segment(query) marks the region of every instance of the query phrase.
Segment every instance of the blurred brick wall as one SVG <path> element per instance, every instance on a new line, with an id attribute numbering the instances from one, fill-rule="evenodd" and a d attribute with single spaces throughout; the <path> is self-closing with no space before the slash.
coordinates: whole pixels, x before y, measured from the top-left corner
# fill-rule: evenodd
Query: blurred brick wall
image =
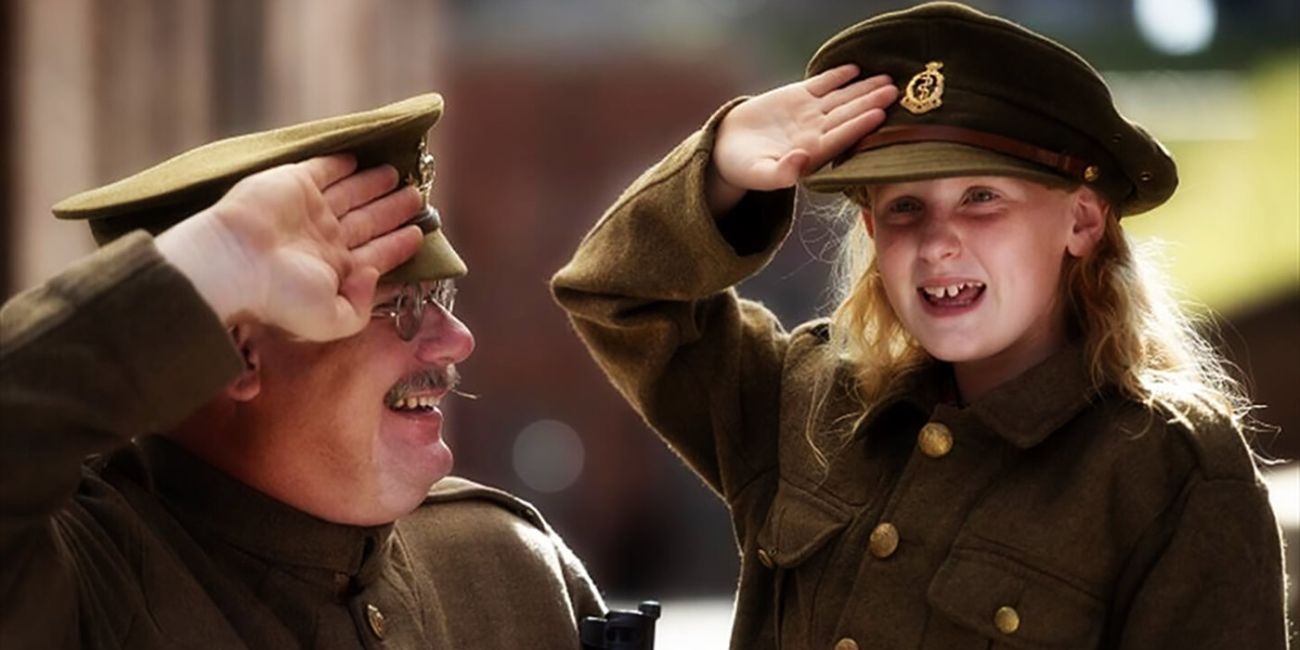
<path id="1" fill-rule="evenodd" d="M 1230 320 L 1223 324 L 1221 335 L 1226 355 L 1237 367 L 1253 400 L 1265 406 L 1253 415 L 1265 425 L 1279 429 L 1262 431 L 1251 437 L 1257 450 L 1269 457 L 1290 461 L 1300 460 L 1300 387 L 1295 383 L 1300 367 L 1300 293 L 1278 296 L 1246 312 L 1229 315 Z"/>
<path id="2" fill-rule="evenodd" d="M 0 295 L 9 296 L 15 289 L 13 278 L 16 268 L 16 262 L 12 253 L 12 231 L 16 206 L 13 199 L 15 190 L 14 176 L 17 153 L 14 144 L 16 126 L 13 121 L 13 108 L 16 98 L 15 80 L 16 76 L 16 64 L 15 60 L 16 36 L 14 25 L 15 6 L 13 0 L 0 0 L 0 68 L 4 73 L 0 88 Z"/>
<path id="3" fill-rule="evenodd" d="M 728 591 L 735 582 L 735 555 L 724 509 L 646 428 L 606 381 L 550 297 L 546 280 L 565 262 L 585 232 L 628 183 L 738 91 L 734 73 L 720 66 L 619 58 L 570 66 L 555 62 L 485 57 L 458 60 L 449 77 L 447 114 L 438 134 L 448 149 L 447 163 L 440 167 L 440 183 L 446 183 L 446 219 L 451 236 L 471 267 L 457 302 L 480 345 L 464 369 L 466 390 L 482 395 L 478 401 L 457 403 L 451 427 L 458 471 L 510 488 L 537 502 L 589 563 L 598 582 L 642 596 L 663 596 L 648 589 Z M 585 449 L 586 466 L 577 483 L 562 492 L 544 495 L 530 490 L 511 469 L 511 450 L 519 430 L 542 419 L 560 420 L 577 431 Z"/>

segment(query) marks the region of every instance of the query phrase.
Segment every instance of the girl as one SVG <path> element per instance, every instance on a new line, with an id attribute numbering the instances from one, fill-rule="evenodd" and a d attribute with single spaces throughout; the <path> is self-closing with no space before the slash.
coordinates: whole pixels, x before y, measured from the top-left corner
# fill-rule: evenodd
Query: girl
<path id="1" fill-rule="evenodd" d="M 1118 219 L 1162 204 L 1177 186 L 1174 163 L 1158 141 L 1117 114 L 1102 78 L 1076 54 L 1018 25 L 952 3 L 934 3 L 869 19 L 833 37 L 812 58 L 807 79 L 726 107 L 624 193 L 554 279 L 554 292 L 598 362 L 627 399 L 729 506 L 742 558 L 732 648 L 1281 648 L 1286 644 L 1280 541 L 1268 499 L 1239 431 L 1248 403 L 1223 373 L 1221 363 L 1134 259 Z M 731 286 L 762 268 L 789 231 L 795 182 L 814 190 L 841 191 L 854 203 L 855 234 L 847 238 L 844 296 L 832 315 L 787 332 L 762 305 L 738 299 Z"/>

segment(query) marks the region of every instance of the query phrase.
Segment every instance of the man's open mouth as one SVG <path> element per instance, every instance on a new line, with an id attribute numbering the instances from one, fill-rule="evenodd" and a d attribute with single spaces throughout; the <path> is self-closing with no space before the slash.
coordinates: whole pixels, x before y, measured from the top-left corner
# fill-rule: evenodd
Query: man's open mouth
<path id="1" fill-rule="evenodd" d="M 440 401 L 440 397 L 431 395 L 421 395 L 404 397 L 392 396 L 386 397 L 385 402 L 386 406 L 391 410 L 398 412 L 411 413 L 429 413 L 436 409 Z"/>
<path id="2" fill-rule="evenodd" d="M 428 368 L 408 375 L 397 382 L 384 396 L 383 400 L 386 407 L 395 412 L 418 415 L 431 413 L 436 410 L 445 394 L 454 388 L 459 381 L 459 376 L 454 366 L 450 365 L 442 368 Z"/>

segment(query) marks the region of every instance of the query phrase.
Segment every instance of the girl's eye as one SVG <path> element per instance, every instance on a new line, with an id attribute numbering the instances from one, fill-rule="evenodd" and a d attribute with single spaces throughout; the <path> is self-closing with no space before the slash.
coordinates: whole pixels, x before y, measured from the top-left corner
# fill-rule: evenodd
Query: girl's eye
<path id="1" fill-rule="evenodd" d="M 922 205 L 920 201 L 912 197 L 901 197 L 890 202 L 887 206 L 887 212 L 891 214 L 906 214 L 915 213 L 921 211 Z"/>
<path id="2" fill-rule="evenodd" d="M 995 200 L 998 194 L 987 188 L 974 188 L 967 193 L 967 202 L 974 203 L 986 203 Z"/>

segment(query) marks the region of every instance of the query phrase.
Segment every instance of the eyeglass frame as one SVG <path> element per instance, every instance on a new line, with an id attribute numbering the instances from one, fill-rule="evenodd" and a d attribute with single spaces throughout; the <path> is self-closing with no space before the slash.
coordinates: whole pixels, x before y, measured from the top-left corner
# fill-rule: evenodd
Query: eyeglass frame
<path id="1" fill-rule="evenodd" d="M 412 341 L 421 329 L 425 313 L 425 306 L 436 305 L 449 315 L 453 313 L 454 303 L 457 289 L 453 278 L 444 278 L 433 282 L 433 286 L 427 291 L 423 291 L 421 282 L 412 282 L 404 283 L 396 296 L 392 299 L 371 308 L 371 319 L 391 318 L 398 335 L 403 341 Z"/>

